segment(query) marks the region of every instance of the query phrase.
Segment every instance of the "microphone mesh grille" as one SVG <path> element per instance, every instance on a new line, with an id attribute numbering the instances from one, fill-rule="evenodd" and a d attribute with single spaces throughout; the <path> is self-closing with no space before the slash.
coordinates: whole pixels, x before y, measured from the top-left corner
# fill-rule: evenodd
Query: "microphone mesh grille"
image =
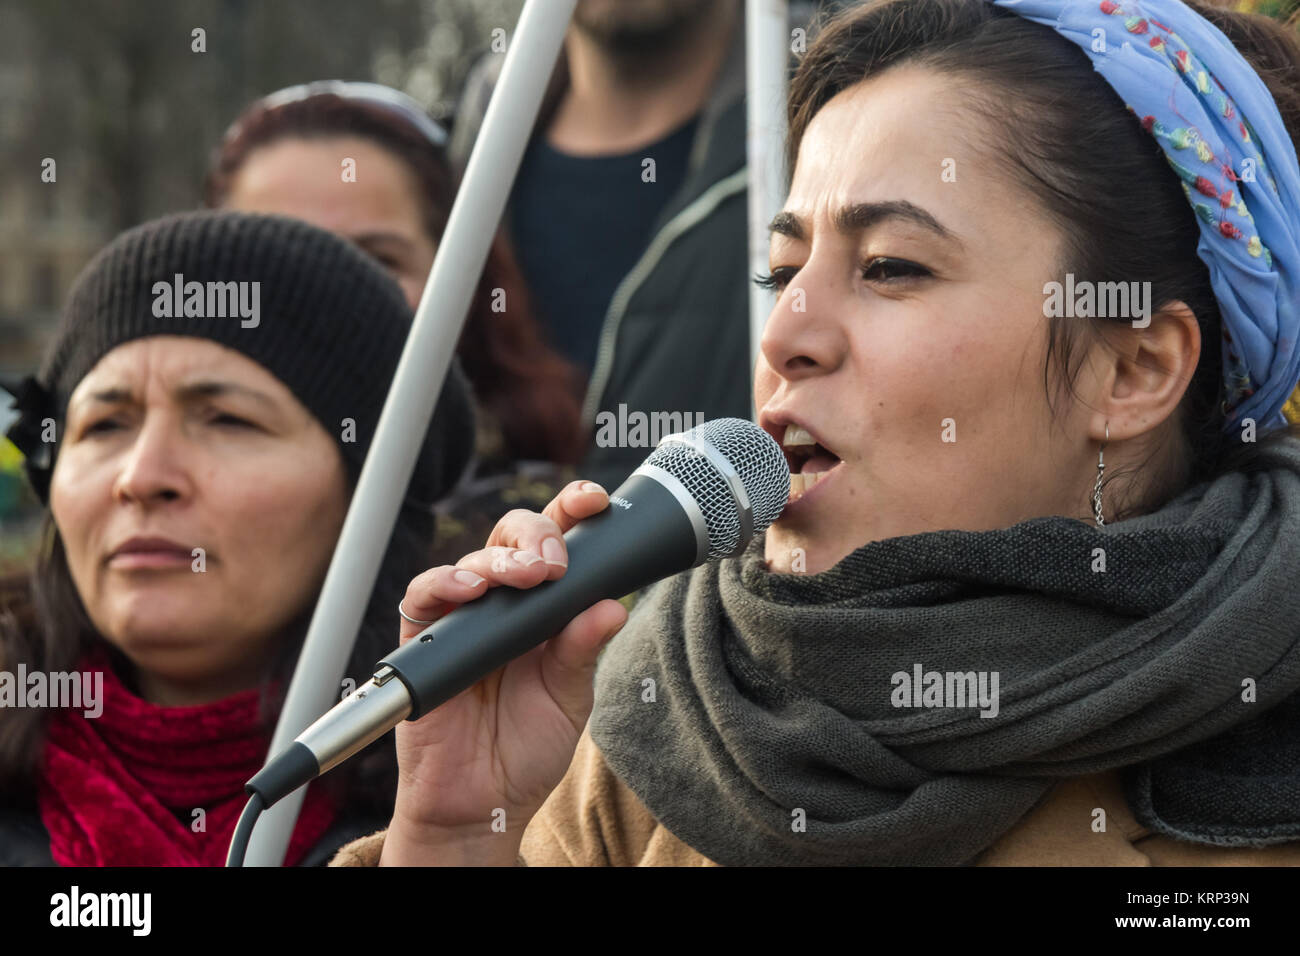
<path id="1" fill-rule="evenodd" d="M 738 506 L 726 478 L 708 458 L 680 439 L 689 436 L 705 441 L 720 453 L 734 468 L 748 496 L 753 515 L 753 534 L 763 531 L 778 517 L 787 503 L 790 487 L 790 471 L 782 450 L 769 434 L 752 422 L 734 418 L 722 418 L 709 421 L 683 434 L 665 436 L 645 463 L 659 467 L 676 477 L 699 505 L 708 531 L 710 560 L 732 554 L 740 544 L 741 528 Z"/>

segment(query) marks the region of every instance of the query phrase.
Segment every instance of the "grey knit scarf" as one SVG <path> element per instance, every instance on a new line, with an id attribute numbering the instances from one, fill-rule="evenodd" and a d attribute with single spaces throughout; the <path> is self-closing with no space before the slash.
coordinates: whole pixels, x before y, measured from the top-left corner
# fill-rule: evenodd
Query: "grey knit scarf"
<path id="1" fill-rule="evenodd" d="M 672 833 L 713 861 L 727 865 L 826 864 L 967 865 L 1018 822 L 1062 778 L 1123 767 L 1128 799 L 1140 821 L 1161 833 L 1208 844 L 1258 846 L 1300 838 L 1300 442 L 1288 440 L 1269 452 L 1263 471 L 1231 474 L 1191 489 L 1156 513 L 1098 528 L 1068 518 L 1042 518 L 990 532 L 939 531 L 871 542 L 820 574 L 774 574 L 766 570 L 760 536 L 743 555 L 662 581 L 645 593 L 598 663 L 591 735 L 613 771 Z"/>

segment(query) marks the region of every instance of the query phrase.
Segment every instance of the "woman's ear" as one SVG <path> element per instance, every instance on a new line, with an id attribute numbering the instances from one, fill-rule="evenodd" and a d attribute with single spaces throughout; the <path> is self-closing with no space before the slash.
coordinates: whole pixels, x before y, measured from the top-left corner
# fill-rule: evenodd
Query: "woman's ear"
<path id="1" fill-rule="evenodd" d="M 1197 367 L 1201 348 L 1201 335 L 1196 316 L 1183 301 L 1173 301 L 1154 313 L 1146 327 L 1123 326 L 1107 330 L 1106 339 L 1110 344 L 1106 366 L 1100 370 L 1102 387 L 1096 397 L 1090 435 L 1096 440 L 1104 440 L 1108 423 L 1111 441 L 1144 435 L 1172 416 L 1181 401 Z"/>

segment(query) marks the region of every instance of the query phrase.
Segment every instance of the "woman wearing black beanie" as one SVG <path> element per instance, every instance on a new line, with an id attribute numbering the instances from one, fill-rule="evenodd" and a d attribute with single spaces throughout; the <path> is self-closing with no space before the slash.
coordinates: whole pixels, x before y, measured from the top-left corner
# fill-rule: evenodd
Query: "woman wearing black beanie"
<path id="1" fill-rule="evenodd" d="M 242 784 L 260 765 L 411 321 L 400 288 L 362 253 L 330 233 L 288 218 L 205 212 L 171 216 L 128 231 L 105 248 L 80 275 L 40 371 L 19 387 L 20 418 L 8 431 L 48 512 L 37 562 L 27 579 L 6 589 L 0 633 L 0 699 L 9 704 L 0 741 L 0 863 L 12 865 L 220 865 L 242 802 Z M 433 542 L 432 504 L 456 483 L 473 449 L 474 425 L 470 394 L 458 365 L 453 364 L 427 434 L 347 668 L 359 680 L 397 635 L 397 606 L 409 578 L 427 566 Z M 287 865 L 321 863 L 342 843 L 386 819 L 396 784 L 391 742 L 379 741 L 351 772 L 311 789 L 286 856 Z"/>

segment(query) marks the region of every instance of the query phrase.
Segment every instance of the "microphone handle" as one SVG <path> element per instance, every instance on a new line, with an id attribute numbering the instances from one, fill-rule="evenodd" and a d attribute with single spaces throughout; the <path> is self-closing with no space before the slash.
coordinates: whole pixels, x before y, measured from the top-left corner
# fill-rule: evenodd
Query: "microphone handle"
<path id="1" fill-rule="evenodd" d="M 700 559 L 698 532 L 702 524 L 696 503 L 688 499 L 695 521 L 684 506 L 681 497 L 655 479 L 635 472 L 615 491 L 608 509 L 583 521 L 564 535 L 569 561 L 564 577 L 526 589 L 497 587 L 479 599 L 455 609 L 380 661 L 376 670 L 388 665 L 410 694 L 409 720 L 416 720 L 528 650 L 560 632 L 576 615 L 604 598 L 620 598 L 658 580 L 694 566 Z M 626 508 L 616 498 L 631 504 Z"/>

